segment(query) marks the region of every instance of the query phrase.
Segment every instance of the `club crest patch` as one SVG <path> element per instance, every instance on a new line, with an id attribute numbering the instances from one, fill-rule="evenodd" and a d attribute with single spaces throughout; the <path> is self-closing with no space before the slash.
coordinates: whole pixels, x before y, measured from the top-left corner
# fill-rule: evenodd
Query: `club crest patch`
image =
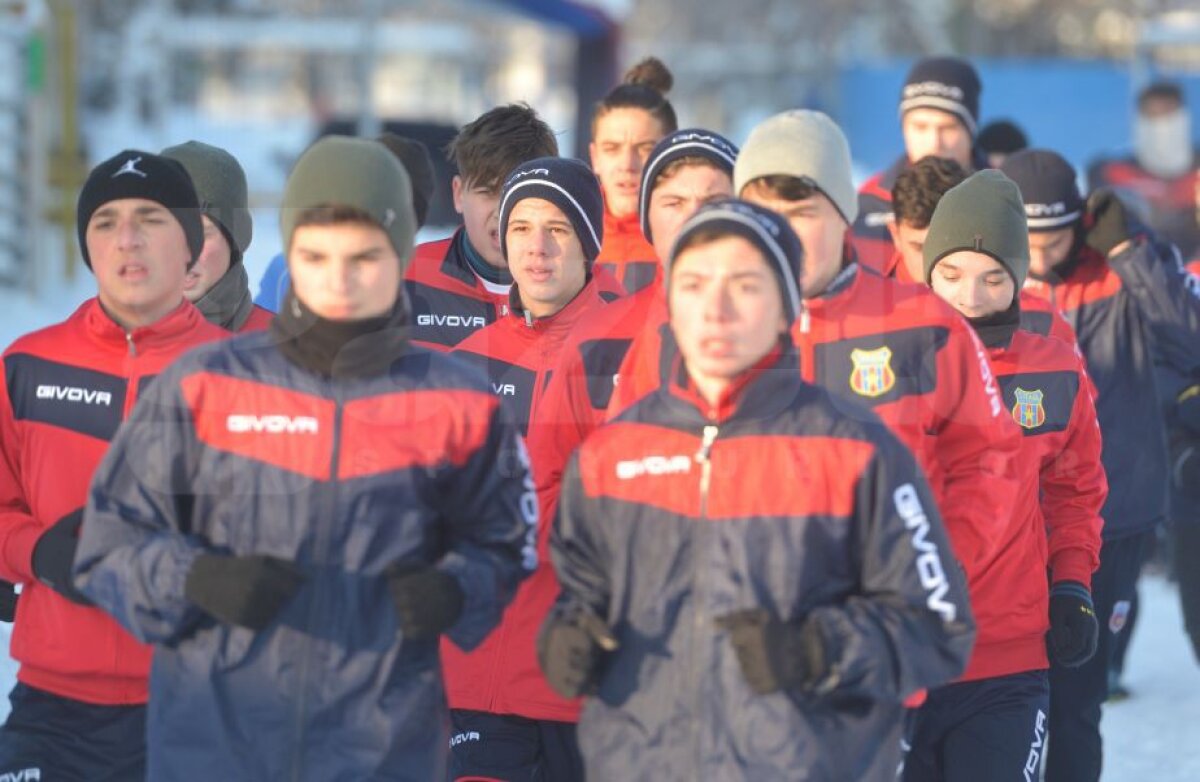
<path id="1" fill-rule="evenodd" d="M 1012 409 L 1012 418 L 1017 424 L 1026 429 L 1033 429 L 1045 424 L 1046 414 L 1042 403 L 1044 395 L 1042 390 L 1027 391 L 1018 387 L 1014 391 L 1016 401 Z"/>
<path id="2" fill-rule="evenodd" d="M 890 363 L 892 352 L 888 346 L 872 350 L 852 349 L 850 356 L 853 366 L 849 381 L 852 390 L 859 395 L 867 397 L 878 397 L 890 391 L 896 385 L 896 378 Z"/>

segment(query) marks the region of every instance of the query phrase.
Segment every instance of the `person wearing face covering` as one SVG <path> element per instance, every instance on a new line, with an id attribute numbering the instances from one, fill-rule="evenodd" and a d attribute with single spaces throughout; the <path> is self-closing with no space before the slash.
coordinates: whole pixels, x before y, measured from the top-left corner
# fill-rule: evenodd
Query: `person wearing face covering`
<path id="1" fill-rule="evenodd" d="M 1090 167 L 1088 173 L 1089 190 L 1109 186 L 1143 207 L 1141 217 L 1161 237 L 1177 245 L 1185 260 L 1200 258 L 1200 153 L 1193 140 L 1193 121 L 1180 86 L 1170 82 L 1155 82 L 1142 89 L 1137 100 L 1137 112 L 1133 120 L 1133 154 L 1127 157 L 1100 160 Z"/>

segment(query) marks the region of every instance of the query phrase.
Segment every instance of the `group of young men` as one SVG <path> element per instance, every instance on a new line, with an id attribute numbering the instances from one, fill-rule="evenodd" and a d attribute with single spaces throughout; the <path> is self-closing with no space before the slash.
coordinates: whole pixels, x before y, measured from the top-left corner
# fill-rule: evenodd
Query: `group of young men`
<path id="1" fill-rule="evenodd" d="M 898 106 L 907 154 L 856 193 L 846 137 L 824 113 L 788 110 L 757 125 L 741 148 L 711 129 L 679 128 L 659 78 L 629 78 L 597 106 L 590 165 L 560 156 L 553 132 L 527 105 L 498 106 L 464 127 L 448 151 L 459 170 L 450 187 L 464 223 L 449 239 L 415 246 L 433 185 L 426 152 L 405 139 L 322 138 L 299 158 L 282 196 L 278 313 L 253 305 L 241 257 L 251 239 L 244 175 L 229 154 L 194 141 L 155 154 L 126 150 L 94 168 L 78 198 L 79 243 L 99 291 L 66 322 L 23 336 L 5 352 L 0 407 L 0 577 L 20 586 L 11 653 L 21 666 L 0 740 L 0 773 L 16 779 L 328 779 L 497 780 L 660 779 L 952 780 L 1097 779 L 1108 664 L 1148 542 L 1166 514 L 1164 401 L 1181 421 L 1200 403 L 1200 303 L 1180 258 L 1108 191 L 1079 194 L 1071 166 L 1051 150 L 1022 150 L 990 170 L 973 150 L 981 83 L 968 62 L 937 57 L 915 65 Z"/>

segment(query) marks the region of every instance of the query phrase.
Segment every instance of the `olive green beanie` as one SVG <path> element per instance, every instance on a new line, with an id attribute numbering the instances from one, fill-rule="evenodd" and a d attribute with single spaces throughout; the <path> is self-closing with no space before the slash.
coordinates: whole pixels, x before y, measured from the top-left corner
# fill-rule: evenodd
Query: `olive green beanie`
<path id="1" fill-rule="evenodd" d="M 225 233 L 230 242 L 235 261 L 242 257 L 252 241 L 252 221 L 248 206 L 248 190 L 245 174 L 237 159 L 226 150 L 197 141 L 190 141 L 162 150 L 161 155 L 181 163 L 191 178 L 200 201 L 202 213 L 214 221 Z"/>
<path id="2" fill-rule="evenodd" d="M 984 170 L 974 174 L 945 193 L 939 201 L 931 219 L 923 250 L 925 283 L 929 283 L 934 266 L 943 258 L 958 251 L 976 251 L 991 256 L 1004 266 L 1014 280 L 1018 291 L 1022 286 L 1028 273 L 1030 258 L 1027 223 L 1023 202 L 1017 185 L 997 170 Z"/>
<path id="3" fill-rule="evenodd" d="M 325 206 L 346 206 L 358 209 L 370 216 L 388 236 L 400 260 L 403 272 L 412 256 L 417 228 L 410 177 L 396 156 L 378 141 L 342 136 L 326 136 L 313 144 L 297 161 L 285 185 L 281 207 L 281 231 L 285 249 L 290 247 L 298 218 L 307 209 Z"/>

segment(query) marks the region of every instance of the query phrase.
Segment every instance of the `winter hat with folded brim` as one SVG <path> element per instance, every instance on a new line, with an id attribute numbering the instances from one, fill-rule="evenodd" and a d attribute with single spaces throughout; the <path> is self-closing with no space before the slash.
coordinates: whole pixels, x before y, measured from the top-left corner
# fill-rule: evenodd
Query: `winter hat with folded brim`
<path id="1" fill-rule="evenodd" d="M 204 234 L 199 200 L 191 180 L 185 168 L 175 160 L 137 150 L 125 150 L 99 164 L 91 171 L 80 192 L 77 204 L 77 235 L 84 263 L 91 269 L 91 260 L 87 249 L 86 234 L 88 224 L 93 214 L 107 203 L 116 200 L 133 198 L 150 200 L 163 206 L 171 213 L 182 227 L 193 264 L 203 250 Z"/>
<path id="2" fill-rule="evenodd" d="M 998 170 L 985 170 L 974 174 L 945 193 L 939 201 L 931 219 L 923 250 L 925 283 L 929 284 L 933 269 L 940 260 L 955 252 L 970 251 L 983 253 L 997 260 L 1011 275 L 1019 291 L 1028 273 L 1030 254 L 1025 214 L 1020 191 L 1015 183 Z"/>
<path id="3" fill-rule="evenodd" d="M 304 211 L 318 207 L 352 207 L 368 215 L 387 235 L 401 262 L 402 272 L 406 269 L 413 252 L 417 223 L 413 207 L 412 188 L 409 176 L 400 161 L 384 146 L 377 141 L 343 136 L 326 136 L 314 143 L 298 160 L 285 185 L 281 208 L 281 230 L 285 248 L 290 247 L 298 219 Z"/>
<path id="4" fill-rule="evenodd" d="M 669 254 L 665 269 L 665 276 L 669 302 L 672 267 L 681 252 L 685 251 L 691 239 L 699 234 L 722 236 L 736 236 L 747 240 L 761 252 L 777 279 L 783 297 L 784 313 L 789 325 L 798 317 L 801 309 L 801 280 L 804 255 L 802 244 L 787 221 L 775 212 L 740 199 L 728 199 L 704 205 L 685 222 Z"/>
<path id="5" fill-rule="evenodd" d="M 747 185 L 757 179 L 775 176 L 787 176 L 806 181 L 826 196 L 839 212 L 848 225 L 853 224 L 858 214 L 858 201 L 853 182 L 849 145 L 840 128 L 824 113 L 808 110 L 791 110 L 772 116 L 754 128 L 738 155 L 734 171 L 734 192 L 740 196 Z"/>
<path id="6" fill-rule="evenodd" d="M 251 243 L 253 233 L 251 216 L 248 207 L 248 190 L 245 174 L 239 162 L 226 150 L 197 141 L 189 141 L 182 144 L 166 148 L 161 154 L 182 164 L 190 176 L 199 198 L 202 212 L 217 224 L 224 233 L 233 251 L 233 263 L 239 261 Z"/>
<path id="7" fill-rule="evenodd" d="M 950 114 L 960 121 L 973 137 L 976 133 L 979 109 L 979 99 L 982 88 L 977 72 L 969 62 L 955 57 L 932 57 L 920 60 L 911 69 L 905 80 L 899 105 L 899 114 L 901 118 L 909 111 L 920 108 L 933 109 Z"/>
<path id="8" fill-rule="evenodd" d="M 1084 203 L 1077 184 L 1075 171 L 1065 159 L 1053 151 L 1041 149 L 1027 149 L 1016 153 L 1006 159 L 999 169 L 1018 185 L 1023 201 L 1030 232 L 1050 232 L 1072 227 L 1081 220 L 1084 210 Z"/>
<path id="9" fill-rule="evenodd" d="M 728 174 L 732 180 L 734 165 L 738 155 L 738 149 L 733 143 L 719 134 L 704 129 L 691 128 L 676 131 L 660 140 L 649 155 L 644 169 L 640 191 L 639 215 L 642 232 L 648 242 L 653 242 L 649 219 L 649 213 L 651 196 L 659 176 L 675 161 L 686 158 L 699 158 L 709 162 L 719 170 Z"/>
<path id="10" fill-rule="evenodd" d="M 555 205 L 570 221 L 588 261 L 594 261 L 598 255 L 603 241 L 603 222 L 604 206 L 599 181 L 593 171 L 580 160 L 556 157 L 541 157 L 520 164 L 508 176 L 501 187 L 499 221 L 499 235 L 502 255 L 507 258 L 507 230 L 513 209 L 520 201 L 530 198 L 543 199 Z"/>

